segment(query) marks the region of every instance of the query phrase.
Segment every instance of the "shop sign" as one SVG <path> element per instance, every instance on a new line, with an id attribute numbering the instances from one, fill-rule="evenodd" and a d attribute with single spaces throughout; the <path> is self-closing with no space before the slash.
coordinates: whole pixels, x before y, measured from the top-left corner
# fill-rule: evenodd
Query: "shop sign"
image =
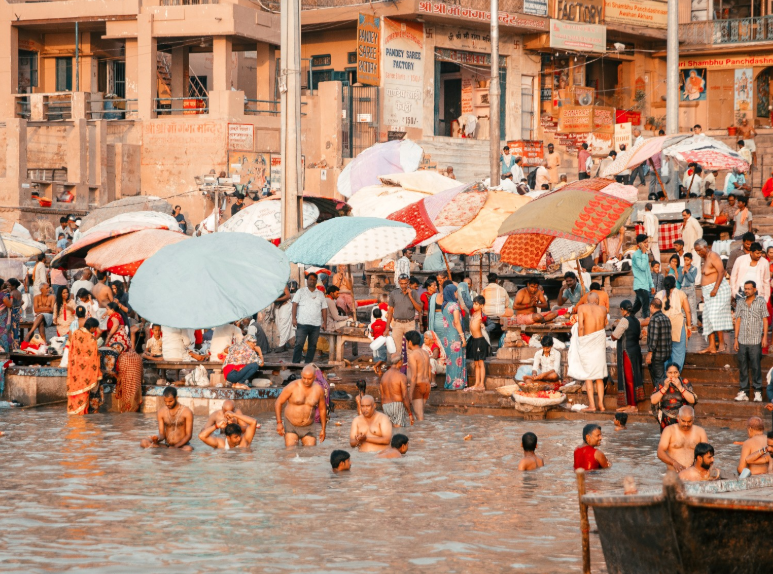
<path id="1" fill-rule="evenodd" d="M 422 96 L 424 76 L 424 28 L 422 23 L 395 20 L 384 18 L 383 34 L 384 32 L 384 53 L 383 57 L 384 81 L 383 99 L 384 123 L 396 131 L 411 127 L 417 128 L 421 126 L 423 115 L 423 100 Z"/>
<path id="2" fill-rule="evenodd" d="M 562 106 L 559 111 L 559 118 L 558 131 L 561 133 L 587 133 L 592 131 L 593 108 L 590 106 Z"/>
<path id="3" fill-rule="evenodd" d="M 246 124 L 228 123 L 228 150 L 241 151 L 248 151 L 252 152 L 254 149 L 254 124 Z"/>
<path id="4" fill-rule="evenodd" d="M 526 14 L 538 16 L 548 16 L 548 0 L 524 0 L 523 8 L 523 12 Z"/>
<path id="5" fill-rule="evenodd" d="M 564 134 L 560 136 L 558 141 L 559 145 L 564 146 L 567 153 L 574 153 L 578 151 L 582 143 L 587 141 L 589 134 L 585 133 L 577 133 L 575 134 Z"/>
<path id="6" fill-rule="evenodd" d="M 586 52 L 599 52 L 604 53 L 606 50 L 606 27 L 602 25 L 569 23 L 554 19 L 550 20 L 550 47 L 555 49 L 581 51 Z"/>
<path id="7" fill-rule="evenodd" d="M 616 117 L 615 121 L 617 124 L 629 122 L 633 125 L 637 126 L 641 125 L 641 112 L 625 110 L 616 110 Z"/>
<path id="8" fill-rule="evenodd" d="M 490 67 L 491 63 L 491 58 L 490 54 L 485 54 L 442 48 L 436 48 L 435 51 L 437 58 L 443 61 L 447 61 L 466 65 Z M 499 63 L 500 67 L 506 67 L 506 56 L 499 56 Z"/>
<path id="9" fill-rule="evenodd" d="M 507 145 L 510 149 L 512 155 L 522 157 L 521 167 L 534 167 L 538 166 L 544 157 L 543 142 L 535 140 L 516 140 L 512 141 L 508 141 Z"/>
<path id="10" fill-rule="evenodd" d="M 589 24 L 602 24 L 604 21 L 604 0 L 554 0 L 554 18 L 565 21 Z"/>
<path id="11" fill-rule="evenodd" d="M 741 55 L 726 57 L 713 57 L 709 56 L 705 57 L 687 57 L 680 59 L 679 65 L 679 69 L 706 68 L 714 70 L 721 69 L 728 69 L 773 66 L 773 54 L 769 55 Z"/>
<path id="12" fill-rule="evenodd" d="M 491 48 L 491 39 L 489 33 L 479 30 L 472 30 L 460 28 L 436 27 L 437 39 L 437 44 L 441 44 L 446 47 L 458 49 L 466 49 L 475 51 L 490 52 Z"/>
<path id="13" fill-rule="evenodd" d="M 644 0 L 606 0 L 605 5 L 604 20 L 608 23 L 612 22 L 663 29 L 667 28 L 667 20 L 668 8 L 667 2 Z"/>
<path id="14" fill-rule="evenodd" d="M 271 191 L 277 191 L 281 190 L 281 178 L 282 174 L 281 161 L 281 156 L 272 154 L 270 158 L 270 187 Z"/>
<path id="15" fill-rule="evenodd" d="M 461 110 L 462 114 L 469 114 L 474 113 L 473 108 L 473 84 L 472 80 L 467 78 L 468 79 L 462 79 L 461 96 Z"/>
<path id="16" fill-rule="evenodd" d="M 548 113 L 545 112 L 541 114 L 540 121 L 543 132 L 548 133 L 556 133 L 558 128 L 558 123 L 554 117 Z"/>
<path id="17" fill-rule="evenodd" d="M 615 108 L 603 106 L 593 106 L 593 128 L 591 132 L 605 134 L 614 134 L 615 118 Z"/>
<path id="18" fill-rule="evenodd" d="M 488 22 L 492 19 L 489 11 L 480 10 L 429 0 L 421 0 L 418 4 L 418 11 L 423 13 L 454 17 L 469 20 Z M 547 20 L 528 16 L 523 14 L 510 13 L 499 11 L 499 20 L 500 24 L 545 31 L 547 28 Z"/>
<path id="19" fill-rule="evenodd" d="M 577 86 L 572 86 L 570 90 L 572 94 L 572 104 L 575 105 L 587 106 L 593 104 L 595 100 L 595 89 L 591 87 Z"/>
<path id="20" fill-rule="evenodd" d="M 632 144 L 632 124 L 629 122 L 616 124 L 614 130 L 614 148 L 617 153 L 620 153 L 621 149 L 621 144 L 625 144 L 627 150 Z"/>
<path id="21" fill-rule="evenodd" d="M 359 14 L 357 32 L 357 76 L 358 82 L 367 85 L 373 85 L 378 86 L 380 82 L 380 17 L 364 14 Z"/>

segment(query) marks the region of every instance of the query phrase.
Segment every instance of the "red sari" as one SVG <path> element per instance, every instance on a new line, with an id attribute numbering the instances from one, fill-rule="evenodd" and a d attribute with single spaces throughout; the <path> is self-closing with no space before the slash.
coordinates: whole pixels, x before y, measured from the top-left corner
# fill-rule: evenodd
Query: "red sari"
<path id="1" fill-rule="evenodd" d="M 67 378 L 67 410 L 69 415 L 80 415 L 88 413 L 90 391 L 97 387 L 101 375 L 100 366 L 100 359 L 97 342 L 92 334 L 84 328 L 80 328 L 71 334 Z"/>

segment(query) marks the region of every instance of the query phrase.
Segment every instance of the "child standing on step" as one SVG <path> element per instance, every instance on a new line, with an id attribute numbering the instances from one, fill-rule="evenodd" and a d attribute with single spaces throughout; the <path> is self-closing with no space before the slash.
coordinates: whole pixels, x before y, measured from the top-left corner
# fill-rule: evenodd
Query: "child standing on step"
<path id="1" fill-rule="evenodd" d="M 471 337 L 467 343 L 466 357 L 468 361 L 474 362 L 475 378 L 475 385 L 464 390 L 466 391 L 485 391 L 485 360 L 489 353 L 490 345 L 487 332 L 483 325 L 483 308 L 486 299 L 482 296 L 477 296 L 473 301 L 472 312 L 472 316 L 470 320 L 470 329 Z"/>

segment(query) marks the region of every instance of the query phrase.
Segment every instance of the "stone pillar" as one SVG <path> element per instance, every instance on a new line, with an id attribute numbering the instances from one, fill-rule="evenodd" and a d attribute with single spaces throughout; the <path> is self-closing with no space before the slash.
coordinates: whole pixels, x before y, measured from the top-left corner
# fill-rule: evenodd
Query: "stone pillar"
<path id="1" fill-rule="evenodd" d="M 130 38 L 125 41 L 125 85 L 126 99 L 130 100 L 138 98 L 138 40 Z M 138 102 L 127 102 L 127 110 L 133 110 L 131 114 L 127 113 L 127 119 L 137 117 L 136 110 L 138 110 Z"/>
<path id="2" fill-rule="evenodd" d="M 91 94 L 86 92 L 73 92 L 71 98 L 71 115 L 73 120 L 84 119 L 89 119 L 90 99 Z"/>
<path id="3" fill-rule="evenodd" d="M 137 56 L 137 81 L 138 115 L 140 119 L 151 119 L 156 117 L 155 108 L 157 92 L 157 41 L 153 34 L 153 14 L 140 14 L 137 19 L 138 33 L 136 58 Z M 127 61 L 128 59 L 128 45 L 127 41 Z"/>
<path id="4" fill-rule="evenodd" d="M 32 94 L 28 97 L 30 98 L 30 121 L 46 121 L 47 119 L 46 111 L 47 101 L 47 96 L 40 94 Z"/>
<path id="5" fill-rule="evenodd" d="M 0 35 L 0 119 L 12 118 L 16 115 L 14 94 L 18 93 L 18 28 L 10 25 L 9 21 L 5 20 L 2 24 L 6 27 Z"/>
<path id="6" fill-rule="evenodd" d="M 172 97 L 188 97 L 189 67 L 189 48 L 186 46 L 172 49 L 171 78 L 171 89 Z M 171 107 L 175 108 L 182 107 L 182 103 L 180 101 Z"/>
<path id="7" fill-rule="evenodd" d="M 214 91 L 223 91 L 228 90 L 232 87 L 230 83 L 232 63 L 231 59 L 232 51 L 232 42 L 229 38 L 222 36 L 215 36 L 213 39 L 213 68 L 212 72 L 213 78 L 213 85 L 211 89 Z"/>
<path id="8" fill-rule="evenodd" d="M 66 154 L 67 172 L 67 178 L 69 182 L 78 184 L 85 183 L 87 179 L 87 123 L 85 119 L 72 119 L 72 128 L 68 134 L 68 138 Z M 75 201 L 78 205 L 85 206 L 88 202 L 88 198 L 83 198 L 76 195 Z"/>
<path id="9" fill-rule="evenodd" d="M 276 61 L 276 47 L 268 43 L 258 42 L 257 47 L 257 99 L 262 100 L 275 101 Z M 264 109 L 266 104 L 256 106 L 259 109 Z"/>
<path id="10" fill-rule="evenodd" d="M 21 185 L 27 178 L 27 120 L 10 117 L 4 120 L 6 127 L 6 166 L 5 185 L 0 185 L 0 199 L 3 205 L 26 205 L 29 198 L 29 189 L 22 190 Z M 21 192 L 25 194 L 20 197 Z"/>

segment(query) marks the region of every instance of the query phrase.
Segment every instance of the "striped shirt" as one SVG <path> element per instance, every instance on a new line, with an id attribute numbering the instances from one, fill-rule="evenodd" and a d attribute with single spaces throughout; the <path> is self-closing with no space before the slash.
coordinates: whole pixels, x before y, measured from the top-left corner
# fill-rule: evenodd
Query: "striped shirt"
<path id="1" fill-rule="evenodd" d="M 741 322 L 738 337 L 739 344 L 748 345 L 760 345 L 762 340 L 763 332 L 763 320 L 769 316 L 765 300 L 758 295 L 749 306 L 745 300 L 739 301 L 736 307 L 736 320 Z"/>

